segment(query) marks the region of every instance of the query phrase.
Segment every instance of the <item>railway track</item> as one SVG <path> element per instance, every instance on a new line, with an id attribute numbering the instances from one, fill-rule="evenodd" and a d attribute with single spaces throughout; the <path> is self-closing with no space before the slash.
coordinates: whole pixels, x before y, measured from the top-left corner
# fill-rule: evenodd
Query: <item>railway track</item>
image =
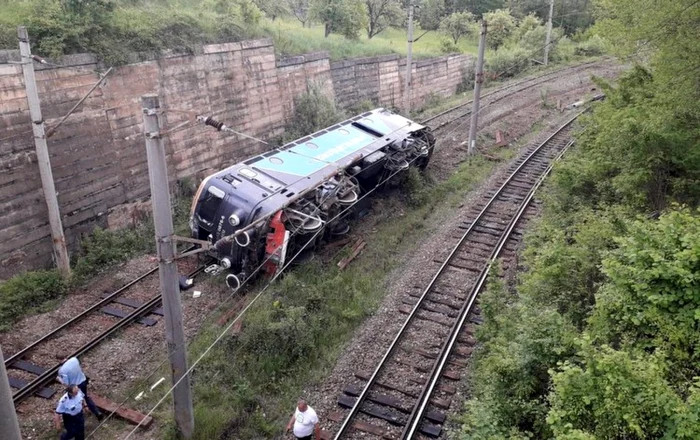
<path id="1" fill-rule="evenodd" d="M 584 69 L 601 62 L 601 60 L 594 60 L 572 66 L 565 67 L 540 75 L 527 77 L 517 81 L 510 83 L 481 95 L 482 102 L 481 109 L 485 108 L 500 101 L 513 94 L 535 87 L 561 75 L 562 73 L 571 71 L 575 72 Z M 461 118 L 471 115 L 471 108 L 464 110 L 464 108 L 470 106 L 474 100 L 469 100 L 450 108 L 419 122 L 423 125 L 430 125 L 433 131 L 436 132 L 444 127 Z"/>
<path id="2" fill-rule="evenodd" d="M 97 334 L 66 357 L 81 356 L 96 347 L 103 341 L 117 332 L 138 321 L 147 325 L 153 325 L 156 321 L 146 316 L 150 314 L 163 315 L 157 310 L 161 302 L 160 294 L 155 295 L 145 302 L 141 303 L 122 298 L 123 294 L 136 285 L 157 273 L 159 268 L 155 267 L 116 290 L 65 322 L 10 356 L 4 360 L 11 385 L 18 390 L 12 395 L 15 406 L 27 398 L 35 394 L 45 398 L 53 397 L 54 391 L 46 386 L 54 381 L 61 363 L 57 363 L 49 367 L 40 366 L 23 360 L 25 356 L 79 325 L 89 318 L 100 312 L 114 315 L 119 319 Z M 36 376 L 29 380 L 19 379 L 10 375 L 11 370 L 22 371 L 24 375 L 31 375 Z M 127 313 L 105 307 L 114 304 L 120 304 L 134 310 Z M 193 278 L 202 272 L 207 265 L 203 265 L 188 274 L 186 278 Z"/>
<path id="3" fill-rule="evenodd" d="M 486 201 L 471 221 L 462 223 L 454 235 L 455 242 L 448 256 L 433 262 L 439 267 L 423 291 L 410 293 L 409 305 L 399 310 L 408 316 L 373 372 L 355 372 L 355 377 L 339 397 L 338 404 L 349 411 L 335 413 L 328 418 L 340 424 L 333 437 L 327 433 L 324 437 L 338 439 L 367 437 L 366 432 L 385 439 L 434 438 L 440 436 L 455 387 L 448 381 L 459 380 L 459 373 L 454 367 L 463 368 L 475 342 L 465 328 L 465 322 L 478 320 L 477 298 L 486 281 L 491 262 L 499 258 L 519 223 L 534 212 L 529 206 L 536 191 L 550 171 L 553 164 L 573 142 L 571 135 L 572 123 L 582 113 L 577 113 L 541 144 L 531 148 L 511 166 L 508 176 L 492 194 L 484 197 Z"/>

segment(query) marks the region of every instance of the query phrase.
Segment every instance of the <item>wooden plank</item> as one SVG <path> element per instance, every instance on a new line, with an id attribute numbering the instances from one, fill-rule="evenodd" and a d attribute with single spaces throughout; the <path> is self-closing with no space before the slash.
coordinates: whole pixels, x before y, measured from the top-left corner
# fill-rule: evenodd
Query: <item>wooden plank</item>
<path id="1" fill-rule="evenodd" d="M 27 386 L 29 382 L 25 380 L 12 377 L 8 376 L 9 383 L 12 388 L 21 389 Z M 56 393 L 53 389 L 49 388 L 41 388 L 34 394 L 46 399 L 52 398 Z"/>
<path id="2" fill-rule="evenodd" d="M 128 316 L 129 314 L 117 309 L 109 307 L 104 307 L 100 310 L 104 313 L 108 315 L 117 317 L 122 319 Z M 137 320 L 137 322 L 146 326 L 154 326 L 157 322 L 154 318 L 142 317 Z"/>
<path id="3" fill-rule="evenodd" d="M 338 266 L 340 270 L 344 270 L 362 251 L 365 247 L 367 243 L 360 239 L 353 248 L 353 251 L 351 255 L 345 258 L 338 262 Z"/>
<path id="4" fill-rule="evenodd" d="M 404 417 L 402 417 L 393 411 L 387 408 L 382 408 L 370 406 L 361 406 L 360 411 L 373 417 L 384 420 L 389 423 L 398 426 L 403 426 L 406 422 Z M 355 405 L 356 398 L 343 394 L 338 399 L 338 404 L 343 407 L 347 408 L 351 408 Z"/>
<path id="5" fill-rule="evenodd" d="M 377 393 L 372 393 L 368 395 L 367 400 L 371 401 L 378 404 L 396 409 L 404 413 L 410 413 L 412 408 L 408 407 L 400 400 L 391 396 L 386 395 Z M 354 397 L 358 397 L 361 393 L 362 389 L 356 386 L 351 385 L 346 387 L 343 392 L 348 395 Z"/>
<path id="6" fill-rule="evenodd" d="M 389 406 L 407 414 L 411 412 L 413 408 L 405 405 L 398 399 L 390 396 L 379 394 L 372 394 L 368 396 L 368 400 L 387 406 Z M 425 413 L 426 418 L 436 423 L 443 423 L 446 419 L 446 415 L 436 411 L 429 411 Z M 344 391 L 345 393 L 354 397 L 360 396 L 361 388 L 354 386 L 349 386 Z"/>
<path id="7" fill-rule="evenodd" d="M 141 422 L 140 429 L 146 429 L 153 423 L 153 418 L 149 416 L 148 417 L 141 413 L 133 409 L 122 406 L 103 397 L 89 392 L 90 397 L 101 410 L 106 413 L 112 413 L 132 424 L 137 425 Z"/>
<path id="8" fill-rule="evenodd" d="M 137 309 L 139 308 L 144 304 L 140 302 L 132 299 L 124 298 L 117 298 L 112 300 L 112 302 L 118 304 Z M 164 316 L 163 309 L 160 307 L 149 313 L 160 316 Z M 103 299 L 104 298 L 110 295 L 110 292 L 102 295 Z"/>
<path id="9" fill-rule="evenodd" d="M 34 374 L 38 376 L 42 375 L 46 370 L 45 368 L 35 365 L 23 360 L 19 360 L 14 362 L 9 367 L 25 371 Z"/>
<path id="10" fill-rule="evenodd" d="M 404 388 L 390 384 L 379 382 L 375 382 L 375 386 L 376 385 L 383 388 L 399 392 L 413 398 L 419 398 L 418 394 Z M 367 372 L 362 371 L 358 371 L 354 374 L 357 378 L 365 380 L 369 380 L 370 374 Z M 433 398 L 430 402 L 439 406 L 439 402 L 435 402 Z M 418 383 L 424 384 L 425 380 L 422 382 L 415 381 Z"/>
<path id="11" fill-rule="evenodd" d="M 361 431 L 377 436 L 381 437 L 386 440 L 396 440 L 395 436 L 386 430 L 380 427 L 366 422 L 360 421 L 356 421 L 353 425 L 354 428 Z"/>
<path id="12" fill-rule="evenodd" d="M 473 351 L 473 349 L 469 347 L 457 347 L 454 349 L 454 353 L 458 355 L 463 356 L 465 357 L 470 355 Z"/>
<path id="13" fill-rule="evenodd" d="M 435 397 L 431 399 L 431 403 L 443 409 L 449 409 L 451 402 L 445 399 Z"/>
<path id="14" fill-rule="evenodd" d="M 420 432 L 431 437 L 436 438 L 440 436 L 441 430 L 442 429 L 440 426 L 429 423 L 428 423 L 424 421 L 420 426 L 419 428 L 419 432 Z"/>

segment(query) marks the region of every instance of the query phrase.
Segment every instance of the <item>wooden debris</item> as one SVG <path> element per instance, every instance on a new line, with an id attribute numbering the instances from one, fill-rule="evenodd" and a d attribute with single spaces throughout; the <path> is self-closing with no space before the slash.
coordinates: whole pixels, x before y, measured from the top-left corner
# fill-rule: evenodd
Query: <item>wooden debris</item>
<path id="1" fill-rule="evenodd" d="M 92 399 L 99 409 L 106 413 L 112 413 L 132 424 L 137 425 L 141 423 L 140 428 L 147 429 L 152 424 L 153 418 L 149 416 L 148 417 L 141 413 L 135 410 L 122 406 L 103 397 L 93 393 L 89 393 L 90 398 Z"/>
<path id="2" fill-rule="evenodd" d="M 362 238 L 359 238 L 353 246 L 351 255 L 341 260 L 337 264 L 340 270 L 344 270 L 362 251 L 365 248 L 366 244 Z"/>

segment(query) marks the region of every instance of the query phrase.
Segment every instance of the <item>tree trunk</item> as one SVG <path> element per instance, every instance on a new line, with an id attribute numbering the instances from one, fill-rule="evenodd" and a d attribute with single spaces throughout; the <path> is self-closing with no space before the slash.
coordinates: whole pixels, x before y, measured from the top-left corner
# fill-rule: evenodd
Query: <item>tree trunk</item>
<path id="1" fill-rule="evenodd" d="M 329 23 L 325 23 L 325 27 L 324 31 L 325 33 L 325 37 L 327 38 L 331 32 L 331 28 Z"/>

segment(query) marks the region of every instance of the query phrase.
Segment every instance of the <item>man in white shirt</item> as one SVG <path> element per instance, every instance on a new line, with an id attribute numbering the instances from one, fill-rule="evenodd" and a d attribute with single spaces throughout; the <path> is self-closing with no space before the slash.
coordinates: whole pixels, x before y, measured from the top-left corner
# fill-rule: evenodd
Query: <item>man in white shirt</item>
<path id="1" fill-rule="evenodd" d="M 66 392 L 60 399 L 54 414 L 54 422 L 57 429 L 61 430 L 61 418 L 66 431 L 60 437 L 61 440 L 68 440 L 72 439 L 79 440 L 84 440 L 85 430 L 83 411 L 86 407 L 86 403 L 82 391 L 75 385 L 68 385 Z"/>
<path id="2" fill-rule="evenodd" d="M 299 440 L 320 440 L 320 433 L 319 420 L 314 410 L 306 404 L 305 400 L 299 400 L 296 409 L 287 426 L 286 430 L 288 432 L 293 429 L 294 436 Z"/>

